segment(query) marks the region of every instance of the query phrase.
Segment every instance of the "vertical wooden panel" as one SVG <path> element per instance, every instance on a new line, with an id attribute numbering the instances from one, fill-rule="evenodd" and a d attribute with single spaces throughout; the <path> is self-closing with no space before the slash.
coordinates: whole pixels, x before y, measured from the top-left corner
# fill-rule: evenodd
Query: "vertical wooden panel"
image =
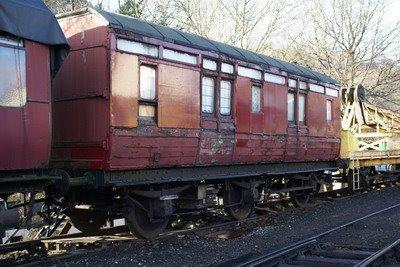
<path id="1" fill-rule="evenodd" d="M 136 127 L 138 123 L 137 119 L 138 109 L 138 94 L 139 84 L 138 69 L 139 65 L 137 56 L 133 55 L 116 52 L 111 53 L 111 126 Z"/>
<path id="2" fill-rule="evenodd" d="M 200 128 L 200 73 L 197 71 L 168 65 L 160 64 L 158 68 L 158 127 L 192 128 L 196 129 Z"/>
<path id="3" fill-rule="evenodd" d="M 273 134 L 285 134 L 287 131 L 287 87 L 273 84 L 267 82 L 264 86 L 264 93 L 265 123 L 265 132 Z"/>
<path id="4" fill-rule="evenodd" d="M 324 136 L 326 133 L 326 96 L 322 94 L 311 92 L 309 91 L 307 99 L 307 116 L 306 121 L 309 128 L 309 132 L 311 136 Z"/>
<path id="5" fill-rule="evenodd" d="M 235 119 L 237 128 L 237 132 L 242 133 L 250 133 L 250 123 L 251 101 L 251 84 L 250 79 L 242 77 L 237 77 L 236 86 L 234 96 L 235 94 Z"/>

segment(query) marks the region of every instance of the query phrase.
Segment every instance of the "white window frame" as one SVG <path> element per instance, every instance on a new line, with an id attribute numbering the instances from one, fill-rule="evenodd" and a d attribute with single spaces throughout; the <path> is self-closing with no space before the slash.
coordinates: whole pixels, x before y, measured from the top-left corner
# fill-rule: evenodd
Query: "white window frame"
<path id="1" fill-rule="evenodd" d="M 222 79 L 220 82 L 220 114 L 226 116 L 231 115 L 232 101 L 232 81 Z M 223 95 L 223 90 L 225 90 L 229 91 L 229 95 L 228 97 L 224 96 Z M 227 100 L 228 106 L 222 106 L 223 100 Z M 224 83 L 229 84 L 229 88 L 223 88 L 223 85 Z M 224 112 L 223 112 L 224 109 L 228 109 L 230 111 Z"/>
<path id="2" fill-rule="evenodd" d="M 212 77 L 207 76 L 203 76 L 202 79 L 201 97 L 202 99 L 201 103 L 201 107 L 202 113 L 207 114 L 213 114 L 215 111 L 215 79 Z M 212 94 L 205 94 L 205 84 L 206 86 L 205 80 L 211 80 L 212 82 Z M 204 101 L 207 98 L 211 98 L 211 105 L 210 105 Z M 208 110 L 204 108 L 207 107 L 211 107 L 211 110 Z"/>
<path id="3" fill-rule="evenodd" d="M 291 88 L 297 88 L 297 81 L 298 80 L 289 78 L 288 81 L 288 86 Z"/>
<path id="4" fill-rule="evenodd" d="M 198 57 L 195 55 L 184 52 L 179 51 L 171 49 L 165 48 L 163 50 L 163 58 L 166 59 L 170 60 L 184 63 L 194 65 L 198 64 L 197 63 Z"/>
<path id="5" fill-rule="evenodd" d="M 134 41 L 121 38 L 117 38 L 117 50 L 137 54 L 150 56 L 154 57 L 158 57 L 159 55 L 159 51 L 158 46 L 141 42 Z"/>
<path id="6" fill-rule="evenodd" d="M 326 88 L 326 95 L 330 96 L 337 97 L 339 96 L 339 92 L 338 90 L 327 87 Z"/>
<path id="7" fill-rule="evenodd" d="M 307 82 L 301 81 L 299 83 L 299 89 L 305 90 L 309 89 L 307 87 Z"/>
<path id="8" fill-rule="evenodd" d="M 139 78 L 140 82 L 139 91 L 139 98 L 142 100 L 149 100 L 151 101 L 156 100 L 157 94 L 157 80 L 156 82 L 157 76 L 157 69 L 153 67 L 146 65 L 140 65 Z M 144 68 L 154 71 L 154 92 L 152 92 L 150 92 L 150 97 L 145 96 L 144 98 L 145 93 L 144 88 L 144 82 L 145 82 L 142 76 L 143 70 Z M 151 97 L 152 95 L 152 93 L 154 94 L 154 97 Z M 147 92 L 146 93 L 147 95 Z"/>
<path id="9" fill-rule="evenodd" d="M 202 64 L 204 69 L 212 70 L 213 71 L 217 71 L 217 67 L 218 65 L 216 61 L 210 59 L 204 58 L 203 60 L 203 64 Z"/>
<path id="10" fill-rule="evenodd" d="M 238 66 L 238 75 L 241 76 L 250 78 L 258 80 L 261 80 L 262 78 L 262 71 L 260 70 L 249 68 L 242 66 Z"/>
<path id="11" fill-rule="evenodd" d="M 223 62 L 221 65 L 221 72 L 231 74 L 235 73 L 234 72 L 234 65 L 232 64 L 227 63 Z"/>
<path id="12" fill-rule="evenodd" d="M 260 113 L 262 109 L 262 87 L 257 85 L 252 85 L 251 90 L 251 109 L 252 113 Z M 255 98 L 257 95 L 257 94 L 254 93 L 257 91 L 258 91 L 258 97 L 260 98 L 256 99 Z M 257 109 L 255 109 L 255 106 L 256 100 L 258 103 Z"/>
<path id="13" fill-rule="evenodd" d="M 326 102 L 326 121 L 328 122 L 332 122 L 333 118 L 333 101 L 329 99 L 327 99 Z"/>
<path id="14" fill-rule="evenodd" d="M 306 120 L 306 116 L 307 98 L 307 94 L 305 94 L 299 93 L 298 95 L 297 110 L 298 118 L 298 122 L 304 124 Z M 304 99 L 304 103 L 302 112 L 299 111 L 301 111 L 300 99 L 302 98 Z M 302 114 L 303 115 L 301 119 L 301 112 Z"/>
<path id="15" fill-rule="evenodd" d="M 287 97 L 287 121 L 291 123 L 295 123 L 296 121 L 296 93 L 292 92 L 288 92 Z M 292 102 L 294 104 L 290 105 L 289 104 L 289 97 L 293 97 Z M 292 111 L 292 113 L 288 112 L 291 111 Z"/>
<path id="16" fill-rule="evenodd" d="M 264 78 L 266 82 L 268 82 L 278 84 L 285 85 L 286 83 L 286 77 L 283 76 L 270 73 L 265 73 Z"/>
<path id="17" fill-rule="evenodd" d="M 310 91 L 311 91 L 324 94 L 325 92 L 325 88 L 324 86 L 312 83 L 310 83 Z"/>
<path id="18" fill-rule="evenodd" d="M 18 80 L 18 86 L 14 92 L 18 92 L 18 98 L 13 94 L 10 95 L 13 97 L 7 99 L 12 101 L 3 102 L 0 99 L 0 107 L 20 108 L 26 105 L 27 101 L 27 73 L 28 69 L 26 63 L 27 58 L 26 57 L 26 52 L 24 46 L 23 40 L 21 40 L 8 36 L 4 35 L 0 35 L 0 49 L 12 50 L 15 56 L 14 61 L 18 61 L 16 68 L 11 71 L 13 76 L 18 70 L 21 70 Z M 2 94 L 1 98 L 5 97 Z M 10 93 L 9 91 L 6 92 Z"/>

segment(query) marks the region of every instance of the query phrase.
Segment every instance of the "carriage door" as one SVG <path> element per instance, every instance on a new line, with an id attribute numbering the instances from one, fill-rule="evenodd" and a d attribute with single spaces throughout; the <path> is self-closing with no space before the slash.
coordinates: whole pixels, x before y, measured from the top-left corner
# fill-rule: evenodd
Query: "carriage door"
<path id="1" fill-rule="evenodd" d="M 221 163 L 231 163 L 234 151 L 235 129 L 232 114 L 232 99 L 234 82 L 233 69 L 233 65 L 226 63 L 221 63 L 216 60 L 204 58 L 202 64 L 201 95 L 201 127 L 200 136 L 199 157 L 198 161 L 202 164 L 211 164 L 216 162 Z"/>

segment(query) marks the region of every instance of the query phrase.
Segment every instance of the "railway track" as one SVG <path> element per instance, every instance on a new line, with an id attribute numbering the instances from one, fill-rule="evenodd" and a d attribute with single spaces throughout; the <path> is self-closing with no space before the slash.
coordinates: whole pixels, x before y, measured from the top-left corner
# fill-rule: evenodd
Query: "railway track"
<path id="1" fill-rule="evenodd" d="M 28 266 L 55 262 L 61 260 L 73 257 L 79 254 L 85 253 L 89 251 L 93 251 L 120 244 L 137 241 L 139 240 L 131 235 L 126 225 L 118 227 L 101 229 L 98 236 L 86 236 L 81 233 L 64 235 L 34 240 L 11 243 L 11 244 L 0 245 L 0 255 L 8 253 L 14 253 L 13 257 L 2 259 L 0 258 L 0 266 L 15 264 L 24 264 Z M 233 228 L 237 227 L 242 224 L 266 220 L 271 216 L 269 214 L 250 218 L 239 221 L 232 221 L 219 223 L 212 225 L 192 229 L 174 230 L 168 231 L 160 235 L 159 239 L 165 238 L 176 235 L 190 234 L 195 232 L 220 231 L 225 228 L 225 232 L 229 232 Z"/>
<path id="2" fill-rule="evenodd" d="M 282 248 L 271 253 L 260 255 L 246 255 L 242 257 L 222 263 L 218 266 L 236 266 L 240 267 L 249 266 L 359 266 L 376 266 L 389 265 L 396 266 L 400 265 L 400 239 L 379 250 L 375 250 L 368 248 L 350 247 L 346 247 L 323 243 L 319 241 L 321 238 L 374 216 L 400 207 L 400 204 L 396 204 L 351 221 L 311 237 Z"/>
<path id="3" fill-rule="evenodd" d="M 3 259 L 0 257 L 0 266 L 4 265 L 8 265 L 16 263 L 21 264 L 35 264 L 50 263 L 56 261 L 73 257 L 79 254 L 97 250 L 107 247 L 134 241 L 138 239 L 133 237 L 126 226 L 101 229 L 98 236 L 86 236 L 82 233 L 70 234 L 44 238 L 34 240 L 11 243 L 11 244 L 0 245 L 0 256 L 3 254 L 16 252 L 13 257 Z M 248 230 L 243 230 L 243 226 L 247 229 L 252 229 L 261 225 L 266 225 L 266 221 L 271 221 L 278 212 L 270 209 L 260 208 L 259 213 L 263 214 L 238 221 L 224 221 L 204 226 L 197 227 L 189 229 L 171 230 L 165 232 L 158 238 L 165 238 L 170 236 L 196 233 L 200 234 L 204 233 L 209 236 L 225 239 L 233 238 L 247 234 Z M 314 202 L 303 207 L 283 208 L 284 211 L 295 210 L 301 211 L 333 200 L 317 197 Z M 356 197 L 360 195 L 348 195 L 339 197 L 341 199 Z"/>

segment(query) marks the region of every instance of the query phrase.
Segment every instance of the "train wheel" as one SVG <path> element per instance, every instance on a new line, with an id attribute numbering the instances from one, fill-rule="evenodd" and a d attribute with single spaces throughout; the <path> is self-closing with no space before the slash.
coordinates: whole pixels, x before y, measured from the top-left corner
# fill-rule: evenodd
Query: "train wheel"
<path id="1" fill-rule="evenodd" d="M 305 191 L 294 191 L 290 193 L 290 199 L 294 206 L 297 207 L 302 207 L 309 203 L 310 199 L 310 195 L 309 192 Z"/>
<path id="2" fill-rule="evenodd" d="M 99 229 L 106 223 L 107 219 L 107 215 L 104 211 L 94 210 L 82 210 L 74 209 L 67 213 L 74 227 L 85 234 L 93 235 L 98 234 Z"/>
<path id="3" fill-rule="evenodd" d="M 254 209 L 255 204 L 253 203 L 245 203 L 244 199 L 245 191 L 246 189 L 242 188 L 238 186 L 232 185 L 230 189 L 225 192 L 224 201 L 227 205 L 233 205 L 231 206 L 226 208 L 226 211 L 229 217 L 233 220 L 242 220 L 250 216 Z"/>
<path id="4" fill-rule="evenodd" d="M 149 210 L 151 205 L 151 199 L 142 199 L 140 202 L 135 200 L 136 203 L 129 202 L 127 211 L 125 215 L 125 219 L 128 226 L 132 234 L 140 238 L 153 239 L 157 237 L 164 231 L 168 224 L 169 220 L 169 216 L 165 217 L 156 218 L 152 218 L 149 214 Z"/>

